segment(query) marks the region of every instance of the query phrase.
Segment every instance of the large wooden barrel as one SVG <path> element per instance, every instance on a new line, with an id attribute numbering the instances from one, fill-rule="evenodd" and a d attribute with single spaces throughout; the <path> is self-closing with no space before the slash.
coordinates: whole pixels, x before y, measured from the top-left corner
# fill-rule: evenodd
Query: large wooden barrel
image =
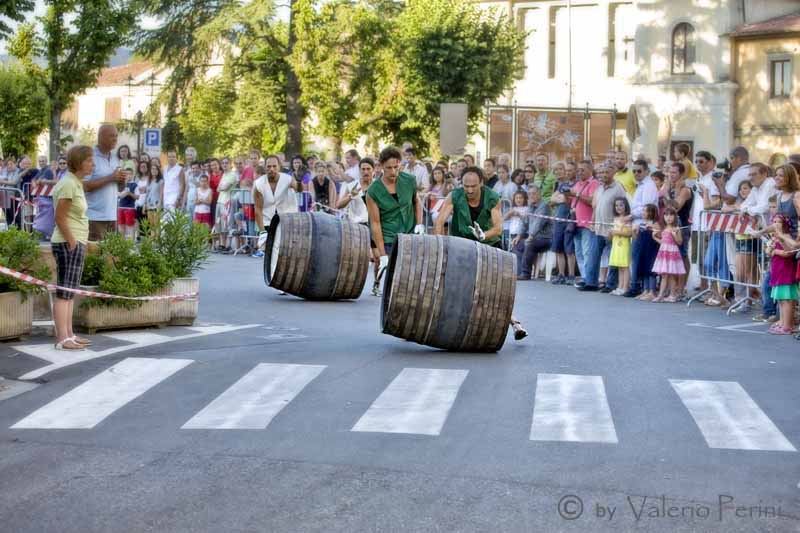
<path id="1" fill-rule="evenodd" d="M 357 299 L 361 295 L 366 280 L 371 252 L 368 226 L 354 224 L 327 214 L 317 213 L 294 213 L 274 216 L 269 226 L 264 261 L 264 277 L 267 285 L 300 297 L 313 300 Z"/>
<path id="2" fill-rule="evenodd" d="M 382 302 L 381 325 L 383 333 L 430 346 L 453 351 L 496 352 L 502 348 L 508 331 L 515 297 L 516 275 L 516 260 L 513 254 L 469 240 L 455 237 L 435 236 L 400 235 L 392 252 L 385 277 Z"/>

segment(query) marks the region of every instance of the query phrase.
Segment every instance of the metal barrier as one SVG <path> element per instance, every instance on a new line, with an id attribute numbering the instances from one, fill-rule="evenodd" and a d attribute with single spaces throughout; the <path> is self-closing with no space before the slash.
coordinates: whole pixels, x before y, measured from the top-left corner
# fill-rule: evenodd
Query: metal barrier
<path id="1" fill-rule="evenodd" d="M 230 209 L 236 229 L 232 231 L 231 237 L 236 237 L 242 240 L 240 244 L 234 251 L 232 255 L 248 252 L 256 247 L 258 239 L 255 220 L 256 215 L 252 189 L 246 189 L 236 188 L 231 190 L 231 204 Z"/>
<path id="2" fill-rule="evenodd" d="M 756 299 L 751 295 L 753 290 L 760 290 L 763 277 L 769 268 L 769 259 L 764 252 L 761 240 L 750 233 L 766 224 L 763 216 L 756 217 L 721 211 L 701 211 L 701 222 L 697 238 L 697 266 L 700 278 L 708 282 L 710 286 L 691 298 L 687 306 L 712 291 L 711 284 L 716 283 L 721 291 L 729 286 L 744 288 L 745 294 L 734 301 L 728 309 L 726 315 L 749 303 L 755 303 Z"/>
<path id="3" fill-rule="evenodd" d="M 0 186 L 0 206 L 4 211 L 5 219 L 7 226 L 16 225 L 22 228 L 23 217 L 22 210 L 25 201 L 25 197 L 22 188 L 7 186 Z"/>

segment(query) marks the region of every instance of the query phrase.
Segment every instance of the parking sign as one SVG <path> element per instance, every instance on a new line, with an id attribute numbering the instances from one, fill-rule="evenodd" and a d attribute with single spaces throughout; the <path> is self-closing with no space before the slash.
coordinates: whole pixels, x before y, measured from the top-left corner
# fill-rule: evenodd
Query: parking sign
<path id="1" fill-rule="evenodd" d="M 155 128 L 146 128 L 144 131 L 144 152 L 153 157 L 159 157 L 161 154 L 161 129 Z"/>

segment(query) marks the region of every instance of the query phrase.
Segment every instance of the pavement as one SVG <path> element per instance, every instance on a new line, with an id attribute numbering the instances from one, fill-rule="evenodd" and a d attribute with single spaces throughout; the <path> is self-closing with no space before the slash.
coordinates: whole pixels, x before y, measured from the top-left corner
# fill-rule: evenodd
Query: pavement
<path id="1" fill-rule="evenodd" d="M 515 312 L 532 335 L 519 343 L 510 336 L 499 354 L 451 354 L 379 334 L 379 300 L 366 293 L 356 302 L 308 302 L 265 288 L 258 259 L 216 256 L 201 277 L 200 317 L 195 327 L 97 334 L 92 352 L 81 360 L 57 359 L 40 336 L 0 346 L 0 477 L 0 530 L 17 532 L 198 531 L 769 531 L 800 531 L 800 342 L 771 336 L 748 316 L 730 317 L 701 305 L 649 304 L 537 282 L 518 282 Z"/>

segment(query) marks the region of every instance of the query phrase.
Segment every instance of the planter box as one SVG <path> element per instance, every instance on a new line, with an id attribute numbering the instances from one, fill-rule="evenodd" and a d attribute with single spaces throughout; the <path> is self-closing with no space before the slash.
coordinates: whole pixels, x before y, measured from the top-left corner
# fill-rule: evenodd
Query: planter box
<path id="1" fill-rule="evenodd" d="M 33 319 L 33 300 L 31 294 L 23 301 L 22 294 L 18 292 L 10 292 L 6 293 L 0 293 L 0 340 L 13 339 L 18 338 L 31 332 Z"/>
<path id="2" fill-rule="evenodd" d="M 165 327 L 170 321 L 170 301 L 164 300 L 143 302 L 140 306 L 130 309 L 112 306 L 96 306 L 89 308 L 84 308 L 80 305 L 86 298 L 76 295 L 74 309 L 73 324 L 87 331 L 90 335 L 99 330 L 119 329 L 149 326 Z M 96 287 L 81 287 L 88 290 L 96 290 Z"/>
<path id="3" fill-rule="evenodd" d="M 195 298 L 194 300 L 176 301 L 169 302 L 170 312 L 170 319 L 169 324 L 176 326 L 189 326 L 193 325 L 198 313 L 199 303 L 199 299 Z M 199 279 L 195 278 L 179 278 L 174 280 L 168 290 L 168 294 L 173 295 L 195 293 L 199 291 Z"/>

